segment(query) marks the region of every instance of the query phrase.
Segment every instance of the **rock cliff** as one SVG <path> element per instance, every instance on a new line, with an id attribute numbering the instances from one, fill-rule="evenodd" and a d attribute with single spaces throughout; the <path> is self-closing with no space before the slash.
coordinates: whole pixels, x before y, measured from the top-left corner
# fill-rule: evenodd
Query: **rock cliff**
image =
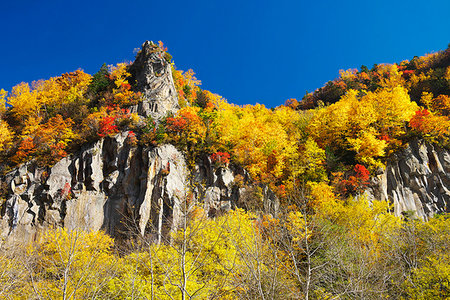
<path id="1" fill-rule="evenodd" d="M 450 151 L 443 149 L 422 141 L 414 140 L 405 149 L 393 155 L 387 164 L 386 169 L 377 176 L 372 179 L 371 185 L 366 191 L 366 195 L 371 199 L 375 199 L 388 200 L 394 204 L 394 211 L 397 216 L 403 213 L 412 213 L 421 218 L 426 219 L 434 214 L 444 212 L 450 212 Z"/>
<path id="2" fill-rule="evenodd" d="M 200 204 L 211 217 L 235 207 L 248 207 L 256 203 L 263 203 L 262 210 L 275 215 L 279 204 L 275 195 L 266 186 L 253 184 L 247 173 L 240 167 L 215 166 L 206 155 L 198 160 L 193 168 L 188 169 L 183 154 L 172 145 L 163 145 L 156 147 L 132 146 L 128 141 L 126 131 L 113 137 L 108 137 L 86 146 L 77 153 L 63 159 L 52 167 L 39 169 L 31 163 L 24 164 L 1 178 L 0 183 L 4 200 L 1 211 L 0 234 L 3 241 L 32 240 L 39 232 L 49 227 L 62 226 L 72 229 L 96 230 L 101 229 L 115 237 L 132 230 L 158 241 L 180 224 L 183 213 L 183 201 L 187 199 Z M 385 171 L 372 179 L 371 185 L 366 191 L 368 198 L 392 201 L 396 216 L 409 211 L 424 219 L 438 212 L 450 212 L 450 151 L 419 141 L 413 141 L 408 147 L 391 158 Z"/>
<path id="3" fill-rule="evenodd" d="M 252 185 L 245 171 L 241 168 L 215 167 L 207 156 L 202 158 L 190 172 L 187 168 L 183 154 L 172 145 L 163 145 L 151 148 L 131 146 L 127 141 L 127 131 L 112 137 L 106 138 L 85 147 L 77 153 L 60 161 L 51 168 L 37 168 L 30 162 L 5 175 L 0 182 L 5 200 L 2 206 L 0 224 L 0 235 L 4 241 L 25 240 L 33 239 L 39 231 L 49 227 L 62 226 L 72 229 L 96 230 L 103 229 L 112 236 L 117 236 L 130 230 L 135 230 L 158 241 L 179 225 L 183 212 L 182 202 L 188 197 L 203 206 L 210 217 L 236 206 L 241 206 L 250 198 L 259 195 L 266 211 L 275 214 L 278 206 L 278 200 L 274 194 L 264 186 Z M 239 175 L 242 185 L 237 184 L 235 178 Z"/>

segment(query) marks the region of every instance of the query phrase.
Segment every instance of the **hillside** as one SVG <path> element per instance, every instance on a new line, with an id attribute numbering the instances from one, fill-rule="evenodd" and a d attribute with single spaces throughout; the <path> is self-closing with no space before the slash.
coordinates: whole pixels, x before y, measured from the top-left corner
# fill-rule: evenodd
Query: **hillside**
<path id="1" fill-rule="evenodd" d="M 0 94 L 0 181 L 2 254 L 0 262 L 5 270 L 0 279 L 6 286 L 1 295 L 8 298 L 57 298 L 70 292 L 76 298 L 190 298 L 264 299 L 333 298 L 444 298 L 450 295 L 449 279 L 450 193 L 450 49 L 394 64 L 379 64 L 370 69 L 340 71 L 341 76 L 300 100 L 290 99 L 283 105 L 270 109 L 262 105 L 233 106 L 220 96 L 203 89 L 194 72 L 177 70 L 163 43 L 145 42 L 132 64 L 104 65 L 94 76 L 79 70 L 46 80 L 20 84 Z"/>

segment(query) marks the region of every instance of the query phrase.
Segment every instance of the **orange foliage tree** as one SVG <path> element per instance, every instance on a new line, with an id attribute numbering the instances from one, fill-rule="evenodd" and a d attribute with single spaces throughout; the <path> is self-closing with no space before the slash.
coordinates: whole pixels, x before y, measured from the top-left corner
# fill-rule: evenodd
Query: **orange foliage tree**
<path id="1" fill-rule="evenodd" d="M 39 162 L 46 164 L 51 164 L 64 157 L 67 155 L 66 149 L 70 142 L 77 138 L 77 136 L 72 129 L 73 121 L 69 118 L 63 119 L 61 115 L 57 115 L 44 124 L 32 123 L 26 126 L 22 133 L 18 150 L 12 160 L 18 163 L 30 158 L 30 156 L 39 156 Z"/>
<path id="2" fill-rule="evenodd" d="M 425 109 L 416 111 L 416 112 L 409 122 L 410 127 L 427 139 L 433 142 L 444 142 L 446 145 L 450 136 L 450 121 L 448 117 L 436 115 L 431 113 Z"/>
<path id="3" fill-rule="evenodd" d="M 125 108 L 121 108 L 117 105 L 112 105 L 102 108 L 100 114 L 93 113 L 93 119 L 97 118 L 98 124 L 98 135 L 101 137 L 110 136 L 114 135 L 118 133 L 120 129 L 124 129 L 128 126 L 134 126 L 138 122 L 139 118 L 136 113 L 131 114 L 129 109 Z"/>
<path id="4" fill-rule="evenodd" d="M 175 117 L 169 117 L 166 119 L 167 129 L 171 139 L 176 143 L 180 145 L 186 150 L 187 150 L 193 146 L 192 150 L 197 149 L 203 144 L 205 136 L 206 130 L 205 124 L 199 115 L 201 109 L 198 107 L 184 107 L 178 111 Z"/>

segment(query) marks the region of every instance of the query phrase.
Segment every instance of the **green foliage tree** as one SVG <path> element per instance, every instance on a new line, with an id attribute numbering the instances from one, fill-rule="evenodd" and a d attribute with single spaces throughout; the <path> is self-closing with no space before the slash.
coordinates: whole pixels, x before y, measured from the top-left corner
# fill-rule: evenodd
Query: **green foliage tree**
<path id="1" fill-rule="evenodd" d="M 93 75 L 92 80 L 88 87 L 88 92 L 91 96 L 92 97 L 96 97 L 98 94 L 107 90 L 111 83 L 111 79 L 110 81 L 109 76 L 108 66 L 104 63 L 101 67 L 98 72 Z"/>

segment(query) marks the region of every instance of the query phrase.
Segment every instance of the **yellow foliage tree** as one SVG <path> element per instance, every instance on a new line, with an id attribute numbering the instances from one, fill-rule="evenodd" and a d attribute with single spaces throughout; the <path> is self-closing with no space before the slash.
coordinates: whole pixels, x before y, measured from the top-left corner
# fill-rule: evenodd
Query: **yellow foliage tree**
<path id="1" fill-rule="evenodd" d="M 360 100 L 371 104 L 376 113 L 376 117 L 377 127 L 383 132 L 393 136 L 403 133 L 404 131 L 403 125 L 414 115 L 418 108 L 417 103 L 410 101 L 410 99 L 407 90 L 402 87 L 398 86 L 393 88 L 383 89 L 373 93 L 369 93 Z"/>
<path id="2" fill-rule="evenodd" d="M 40 107 L 40 103 L 38 99 L 37 91 L 31 90 L 29 84 L 23 82 L 13 87 L 11 92 L 8 98 L 8 102 L 12 107 L 12 111 L 15 116 L 19 120 L 23 122 L 27 120 L 29 116 L 35 117 L 39 117 Z"/>
<path id="3" fill-rule="evenodd" d="M 355 69 L 349 69 L 347 70 L 339 70 L 339 74 L 341 79 L 344 80 L 354 80 L 356 77 L 357 70 Z"/>
<path id="4" fill-rule="evenodd" d="M 404 292 L 405 299 L 448 299 L 450 296 L 450 267 L 449 263 L 450 257 L 448 250 L 450 246 L 450 219 L 448 214 L 433 216 L 427 223 L 422 220 L 409 220 L 409 222 L 404 224 L 404 229 L 400 233 L 402 237 L 409 236 L 409 239 L 399 239 L 394 246 L 400 254 L 404 256 L 410 264 L 406 266 L 409 271 L 401 283 L 401 288 Z"/>
<path id="5" fill-rule="evenodd" d="M 360 132 L 356 138 L 347 138 L 350 148 L 348 149 L 355 151 L 356 155 L 355 157 L 357 161 L 369 166 L 376 167 L 382 167 L 381 162 L 377 161 L 377 158 L 383 157 L 385 154 L 385 149 L 387 145 L 387 142 L 376 137 L 376 131 L 372 128 L 366 131 Z"/>
<path id="6" fill-rule="evenodd" d="M 450 96 L 444 95 L 443 94 L 433 99 L 432 109 L 442 115 L 449 117 L 450 115 Z"/>
<path id="7" fill-rule="evenodd" d="M 432 256 L 427 258 L 426 261 L 422 262 L 421 266 L 413 270 L 411 281 L 407 280 L 405 283 L 405 289 L 409 299 L 418 299 L 422 300 L 433 299 L 448 299 L 450 296 L 450 255 L 446 254 L 438 256 Z"/>
<path id="8" fill-rule="evenodd" d="M 201 81 L 196 78 L 193 70 L 191 69 L 185 72 L 172 68 L 172 73 L 175 87 L 178 93 L 178 100 L 181 107 L 185 107 L 187 105 L 193 105 L 197 97 L 197 92 L 198 88 L 201 84 Z"/>
<path id="9" fill-rule="evenodd" d="M 14 137 L 13 133 L 9 128 L 8 124 L 2 120 L 0 118 L 0 153 L 4 153 L 4 151 L 7 151 L 12 144 L 13 138 Z"/>
<path id="10" fill-rule="evenodd" d="M 386 201 L 376 201 L 369 202 L 365 197 L 361 196 L 354 198 L 350 198 L 345 201 L 338 199 L 330 186 L 325 183 L 312 183 L 308 185 L 311 192 L 312 204 L 317 214 L 326 220 L 331 220 L 335 225 L 343 226 L 352 232 L 354 236 L 358 238 L 361 243 L 379 243 L 381 237 L 385 236 L 385 234 L 397 228 L 401 225 L 400 219 L 389 213 L 390 204 Z M 377 247 L 381 247 L 380 243 Z"/>
<path id="11" fill-rule="evenodd" d="M 31 89 L 28 83 L 21 83 L 13 87 L 7 102 L 12 106 L 12 111 L 18 120 L 25 122 L 29 117 L 40 118 L 38 117 L 47 118 L 52 117 L 61 112 L 63 106 L 75 102 L 82 104 L 88 102 L 84 95 L 92 77 L 80 70 L 73 72 L 64 74 L 58 77 L 53 77 L 47 80 L 41 80 L 33 82 Z"/>
<path id="12" fill-rule="evenodd" d="M 434 98 L 432 93 L 428 92 L 423 92 L 422 95 L 420 102 L 424 104 L 426 108 L 432 112 L 432 113 L 445 116 L 449 116 L 450 114 L 450 97 L 446 95 L 439 95 L 438 97 Z"/>
<path id="13" fill-rule="evenodd" d="M 112 95 L 110 95 L 110 98 L 106 99 L 107 104 L 116 104 L 120 106 L 127 106 L 135 104 L 140 100 L 140 93 L 135 93 L 131 90 L 131 86 L 128 80 L 132 75 L 127 71 L 129 64 L 125 63 L 120 63 L 115 66 L 110 66 L 110 79 L 114 81 L 114 87 L 112 90 Z"/>
<path id="14" fill-rule="evenodd" d="M 176 299 L 186 299 L 190 298 L 209 299 L 215 298 L 222 299 L 237 299 L 243 290 L 235 286 L 245 284 L 244 279 L 250 272 L 254 272 L 253 265 L 260 263 L 261 267 L 258 272 L 270 272 L 269 268 L 263 265 L 262 257 L 251 256 L 258 252 L 264 252 L 264 249 L 255 249 L 256 245 L 264 245 L 254 223 L 254 215 L 238 209 L 214 219 L 207 218 L 200 208 L 198 211 L 192 219 L 188 220 L 186 226 L 181 228 L 170 236 L 171 243 L 161 244 L 150 244 L 146 251 L 136 252 L 124 258 L 121 266 L 119 275 L 109 286 L 110 294 L 125 298 L 135 295 L 139 298 Z"/>
<path id="15" fill-rule="evenodd" d="M 357 160 L 374 167 L 379 165 L 378 159 L 384 155 L 387 146 L 405 133 L 405 125 L 410 119 L 418 108 L 417 104 L 411 102 L 405 88 L 397 86 L 396 87 L 379 89 L 375 92 L 367 92 L 360 97 L 357 91 L 350 90 L 338 102 L 326 107 L 317 110 L 308 128 L 311 135 L 322 148 L 328 146 L 334 149 L 345 149 L 357 152 Z"/>
<path id="16" fill-rule="evenodd" d="M 6 110 L 6 100 L 7 92 L 3 89 L 1 89 L 0 92 L 0 118 L 1 118 Z"/>
<path id="17" fill-rule="evenodd" d="M 59 299 L 85 299 L 102 297 L 102 289 L 104 289 L 111 279 L 115 269 L 115 259 L 112 252 L 113 240 L 101 231 L 92 232 L 74 231 L 70 231 L 66 229 L 56 229 L 47 231 L 44 235 L 37 243 L 30 248 L 29 255 L 33 256 L 36 260 L 36 265 L 32 271 L 33 283 L 31 287 L 38 298 Z"/>
<path id="18" fill-rule="evenodd" d="M 43 80 L 36 82 L 33 86 L 34 90 L 36 90 L 38 94 L 38 98 L 40 103 L 49 109 L 58 110 L 65 104 L 74 103 L 72 102 L 84 103 L 88 101 L 84 96 L 92 79 L 92 76 L 80 70 L 76 70 L 78 71 L 63 74 L 58 77 L 53 77 L 47 80 Z"/>
<path id="19" fill-rule="evenodd" d="M 317 145 L 317 144 L 312 138 L 308 138 L 306 142 L 302 145 L 300 147 L 298 155 L 293 155 L 289 157 L 290 180 L 288 182 L 288 190 L 296 188 L 295 182 L 299 185 L 300 181 L 305 183 L 311 181 L 318 182 L 327 180 L 327 177 L 325 167 L 325 157 L 326 159 L 325 151 Z"/>
<path id="20" fill-rule="evenodd" d="M 297 122 L 300 118 L 298 112 L 286 107 L 281 107 L 272 111 L 266 108 L 262 105 L 248 106 L 240 107 L 223 102 L 218 105 L 217 117 L 215 121 L 219 143 L 228 147 L 238 162 L 246 166 L 251 175 L 255 178 L 263 180 L 272 179 L 281 179 L 290 159 L 295 159 L 298 155 L 298 140 L 301 136 L 301 132 L 297 131 Z"/>
<path id="21" fill-rule="evenodd" d="M 356 96 L 358 92 L 351 90 L 337 102 L 327 107 L 320 108 L 315 112 L 314 116 L 309 124 L 308 129 L 310 134 L 320 146 L 324 148 L 327 144 L 333 147 L 345 147 L 347 136 L 351 134 L 351 130 L 355 130 L 358 131 L 358 128 L 350 128 L 350 120 L 353 103 L 357 102 Z M 370 118 L 362 118 L 369 121 L 370 123 Z"/>
<path id="22" fill-rule="evenodd" d="M 402 78 L 402 74 L 403 73 L 398 70 L 398 66 L 395 64 L 381 64 L 377 66 L 377 72 L 379 75 L 380 81 L 380 85 L 385 88 L 394 88 L 399 86 L 403 86 L 405 85 L 405 81 L 403 77 Z"/>

